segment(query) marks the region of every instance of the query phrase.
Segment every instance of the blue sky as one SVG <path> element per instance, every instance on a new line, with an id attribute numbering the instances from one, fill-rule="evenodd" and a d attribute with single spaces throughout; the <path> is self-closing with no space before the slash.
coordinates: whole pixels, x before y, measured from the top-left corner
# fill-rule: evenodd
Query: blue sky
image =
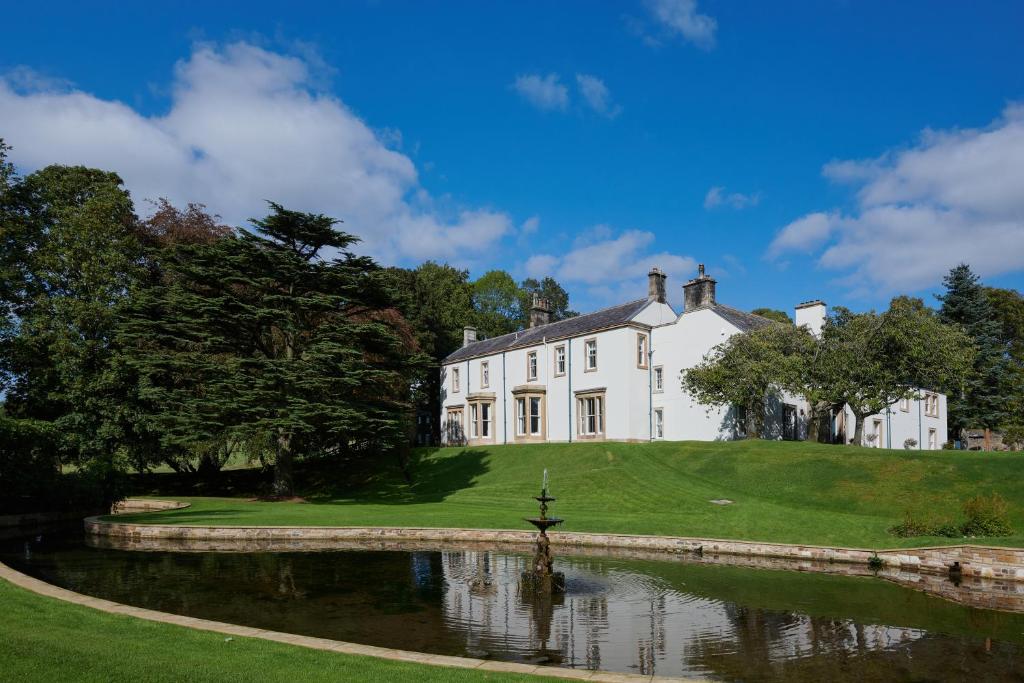
<path id="1" fill-rule="evenodd" d="M 949 267 L 966 260 L 992 284 L 1024 289 L 1024 3 L 743 2 L 656 0 L 634 3 L 408 3 L 382 1 L 344 3 L 16 3 L 5 8 L 4 42 L 0 46 L 0 133 L 15 149 L 12 157 L 24 172 L 51 163 L 82 163 L 119 170 L 144 214 L 146 197 L 203 202 L 234 225 L 263 212 L 262 199 L 338 216 L 383 263 L 415 264 L 428 257 L 466 267 L 475 275 L 496 266 L 520 276 L 552 274 L 564 283 L 581 311 L 643 295 L 645 272 L 654 264 L 668 270 L 673 294 L 701 261 L 719 278 L 719 299 L 742 308 L 791 306 L 810 297 L 859 308 L 884 306 L 891 294 L 908 292 L 929 297 Z"/>

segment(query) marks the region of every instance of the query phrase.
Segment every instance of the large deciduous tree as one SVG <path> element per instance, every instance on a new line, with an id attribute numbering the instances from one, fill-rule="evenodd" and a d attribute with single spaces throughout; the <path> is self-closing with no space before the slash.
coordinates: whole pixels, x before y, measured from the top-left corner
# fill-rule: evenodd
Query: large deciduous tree
<path id="1" fill-rule="evenodd" d="M 789 325 L 771 324 L 746 333 L 735 334 L 716 347 L 697 365 L 683 372 L 682 381 L 684 390 L 705 404 L 717 406 L 740 406 L 744 408 L 746 419 L 745 431 L 749 437 L 759 438 L 764 431 L 765 402 L 774 392 L 798 383 L 803 363 L 813 339 L 807 330 Z"/>
<path id="2" fill-rule="evenodd" d="M 137 221 L 131 200 L 116 174 L 82 167 L 50 166 L 20 179 L 5 171 L 0 202 L 0 289 L 6 322 L 0 340 L 0 360 L 7 383 L 6 410 L 11 417 L 52 422 L 61 459 L 93 471 L 107 498 L 115 497 L 114 485 L 117 462 L 131 442 L 131 423 L 123 418 L 123 378 L 112 364 L 114 331 L 129 292 L 142 271 L 142 249 L 136 234 Z"/>
<path id="3" fill-rule="evenodd" d="M 944 279 L 945 293 L 937 297 L 942 303 L 939 315 L 943 322 L 961 327 L 974 343 L 973 371 L 965 379 L 962 385 L 953 387 L 949 399 L 949 423 L 951 431 L 957 434 L 968 428 L 997 428 L 1008 418 L 1006 398 L 1011 378 L 1011 370 L 1002 327 L 990 299 L 978 278 L 967 265 L 962 264 L 952 269 Z"/>
<path id="4" fill-rule="evenodd" d="M 836 307 L 816 338 L 806 328 L 777 324 L 734 336 L 715 348 L 701 363 L 683 374 L 683 388 L 701 401 L 713 405 L 738 405 L 746 407 L 749 435 L 761 435 L 765 399 L 775 391 L 784 390 L 803 396 L 811 407 L 812 426 L 820 410 L 848 405 L 856 418 L 853 443 L 861 444 L 864 417 L 881 412 L 901 399 L 913 397 L 920 387 L 942 388 L 960 383 L 969 372 L 974 349 L 969 338 L 956 328 L 944 324 L 918 300 L 897 297 L 885 313 L 856 313 Z"/>
<path id="5" fill-rule="evenodd" d="M 522 281 L 520 285 L 520 324 L 525 327 L 529 320 L 529 313 L 535 295 L 539 298 L 548 302 L 551 310 L 550 320 L 554 322 L 579 315 L 569 307 L 569 296 L 565 289 L 552 277 L 547 276 L 542 279 L 528 278 Z"/>
<path id="6" fill-rule="evenodd" d="M 474 324 L 473 291 L 468 279 L 468 272 L 448 265 L 428 261 L 414 269 L 386 268 L 385 275 L 392 289 L 399 309 L 412 328 L 420 350 L 431 359 L 430 363 L 421 367 L 413 387 L 413 395 L 417 406 L 430 415 L 431 443 L 440 443 L 441 384 L 439 371 L 442 360 L 462 344 L 464 326 Z"/>
<path id="7" fill-rule="evenodd" d="M 474 316 L 478 330 L 484 337 L 495 337 L 521 329 L 525 317 L 528 313 L 528 308 L 524 311 L 521 291 L 514 279 L 504 270 L 493 270 L 486 273 L 472 283 Z"/>
<path id="8" fill-rule="evenodd" d="M 141 290 L 121 333 L 131 363 L 141 377 L 143 395 L 168 447 L 184 447 L 213 442 L 228 433 L 267 444 L 274 457 L 274 496 L 293 496 L 293 464 L 297 455 L 338 453 L 361 449 L 378 453 L 407 443 L 410 377 L 419 358 L 404 320 L 394 309 L 385 281 L 373 260 L 346 251 L 358 238 L 336 229 L 337 221 L 327 216 L 291 211 L 272 203 L 269 216 L 252 222 L 256 232 L 239 231 L 208 243 L 179 244 L 163 252 L 160 266 L 165 276 Z"/>
<path id="9" fill-rule="evenodd" d="M 855 418 L 853 444 L 862 445 L 864 418 L 879 413 L 903 398 L 913 398 L 920 388 L 942 389 L 960 385 L 969 374 L 974 348 L 969 338 L 958 328 L 944 324 L 936 314 L 917 300 L 905 298 L 894 299 L 888 310 L 880 314 L 874 312 L 856 313 L 843 308 L 836 308 L 823 326 L 816 356 L 806 366 L 811 382 L 825 401 L 835 406 L 848 405 Z"/>

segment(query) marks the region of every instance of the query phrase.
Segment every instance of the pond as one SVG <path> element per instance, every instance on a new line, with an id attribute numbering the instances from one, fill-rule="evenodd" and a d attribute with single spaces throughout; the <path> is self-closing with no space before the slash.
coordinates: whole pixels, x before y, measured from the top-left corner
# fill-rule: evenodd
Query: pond
<path id="1" fill-rule="evenodd" d="M 423 652 L 621 672 L 750 681 L 997 680 L 1024 681 L 1024 615 L 970 608 L 872 577 L 835 575 L 713 564 L 686 555 L 655 560 L 600 555 L 556 557 L 556 569 L 566 574 L 567 594 L 541 601 L 520 595 L 516 581 L 529 562 L 528 552 L 505 548 L 421 548 L 413 550 L 346 549 L 314 552 L 141 552 L 88 546 L 80 534 L 62 533 L 0 542 L 0 560 L 21 571 L 74 591 L 140 607 L 279 631 Z"/>

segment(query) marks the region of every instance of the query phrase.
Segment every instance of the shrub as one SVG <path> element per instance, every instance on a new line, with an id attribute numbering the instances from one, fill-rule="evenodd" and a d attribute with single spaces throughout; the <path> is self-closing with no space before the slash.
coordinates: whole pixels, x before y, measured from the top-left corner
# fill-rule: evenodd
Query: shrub
<path id="1" fill-rule="evenodd" d="M 903 443 L 904 448 L 908 450 L 912 449 L 917 447 L 918 443 L 917 439 L 911 438 L 907 438 Z"/>
<path id="2" fill-rule="evenodd" d="M 889 529 L 890 533 L 900 537 L 933 536 L 957 537 L 961 535 L 959 527 L 956 523 L 950 520 L 939 520 L 917 517 L 909 510 L 905 512 L 903 521 Z"/>
<path id="3" fill-rule="evenodd" d="M 965 520 L 961 522 L 945 519 L 933 519 L 917 516 L 909 510 L 905 512 L 903 521 L 889 529 L 890 533 L 903 538 L 921 536 L 946 537 L 953 538 L 969 536 L 1003 536 L 1012 535 L 1013 531 L 1008 518 L 1008 505 L 1004 499 L 996 493 L 988 496 L 979 495 L 970 499 L 963 504 L 962 509 Z"/>
<path id="4" fill-rule="evenodd" d="M 1003 433 L 1003 443 L 1009 448 L 1015 450 L 1019 450 L 1024 447 L 1024 425 L 1011 425 L 1004 428 Z"/>
<path id="5" fill-rule="evenodd" d="M 964 503 L 963 510 L 966 520 L 962 527 L 962 533 L 966 536 L 1007 536 L 1013 533 L 1008 516 L 1008 504 L 999 494 L 994 493 L 989 496 L 976 496 Z"/>

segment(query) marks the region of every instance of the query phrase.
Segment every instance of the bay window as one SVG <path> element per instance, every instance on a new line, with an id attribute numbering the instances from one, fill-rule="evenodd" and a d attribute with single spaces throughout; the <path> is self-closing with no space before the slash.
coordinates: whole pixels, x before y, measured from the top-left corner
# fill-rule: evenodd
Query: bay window
<path id="1" fill-rule="evenodd" d="M 603 390 L 599 391 L 577 392 L 577 432 L 579 438 L 584 439 L 603 438 L 605 431 L 605 394 Z"/>

